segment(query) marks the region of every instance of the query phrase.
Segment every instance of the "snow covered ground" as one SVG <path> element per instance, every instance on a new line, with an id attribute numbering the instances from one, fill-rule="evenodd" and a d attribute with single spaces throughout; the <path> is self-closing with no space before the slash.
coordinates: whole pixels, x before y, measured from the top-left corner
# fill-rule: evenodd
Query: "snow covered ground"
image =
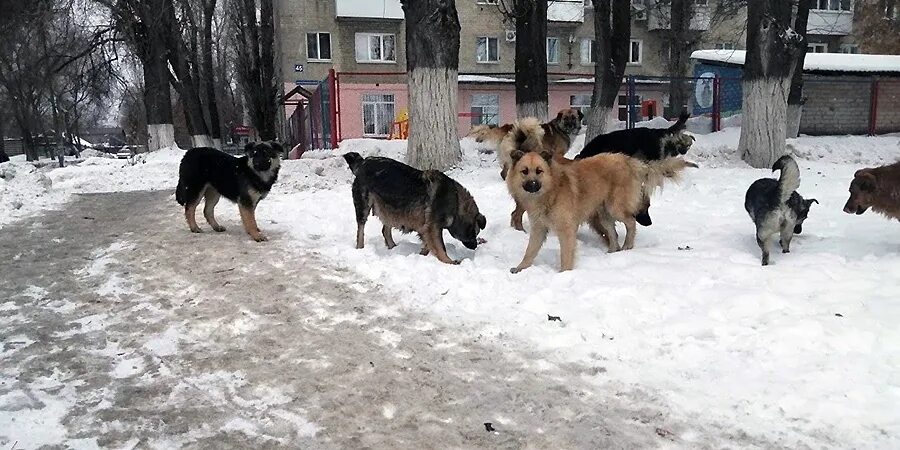
<path id="1" fill-rule="evenodd" d="M 786 446 L 900 448 L 900 236 L 898 224 L 876 215 L 851 216 L 842 212 L 851 175 L 860 167 L 890 163 L 900 158 L 900 137 L 802 137 L 788 142 L 802 169 L 801 195 L 819 199 L 789 254 L 773 253 L 773 266 L 761 267 L 752 224 L 743 208 L 743 193 L 753 180 L 773 174 L 745 166 L 736 155 L 739 127 L 700 136 L 688 156 L 702 167 L 688 172 L 680 185 L 669 185 L 653 199 L 651 227 L 639 228 L 635 250 L 610 255 L 588 229 L 580 231 L 576 270 L 559 274 L 559 243 L 551 236 L 533 267 L 513 276 L 509 271 L 522 257 L 528 236 L 507 226 L 512 205 L 493 154 L 480 152 L 471 141 L 463 140 L 464 162 L 448 174 L 468 188 L 488 220 L 486 243 L 473 252 L 448 237 L 448 254 L 464 262 L 454 267 L 417 254 L 421 245 L 414 236 L 394 234 L 399 246 L 389 252 L 384 246 L 377 218 L 368 221 L 365 250 L 354 249 L 355 225 L 349 186 L 353 178 L 339 154 L 349 151 L 403 158 L 404 141 L 349 140 L 336 152 L 308 152 L 301 161 L 285 161 L 278 185 L 258 211 L 261 227 L 291 237 L 283 246 L 318 254 L 384 287 L 410 308 L 453 322 L 477 327 L 497 341 L 509 335 L 555 354 L 555 359 L 538 363 L 556 367 L 571 361 L 605 366 L 605 373 L 572 375 L 595 385 L 598 391 L 639 388 L 661 398 L 674 414 L 701 423 L 729 427 L 736 424 Z M 0 164 L 0 172 L 14 170 L 15 177 L 0 179 L 0 225 L 65 201 L 71 193 L 175 188 L 180 150 L 165 150 L 136 163 L 91 157 L 78 166 L 34 171 L 19 162 Z M 224 225 L 239 226 L 236 209 L 225 207 L 218 213 Z M 689 446 L 697 437 L 687 430 L 677 438 Z M 547 315 L 559 316 L 562 321 L 547 321 Z"/>

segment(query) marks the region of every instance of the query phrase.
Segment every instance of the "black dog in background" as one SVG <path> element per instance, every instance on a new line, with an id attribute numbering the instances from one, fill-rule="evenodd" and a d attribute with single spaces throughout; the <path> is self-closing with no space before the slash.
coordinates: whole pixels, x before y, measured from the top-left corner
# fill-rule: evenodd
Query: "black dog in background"
<path id="1" fill-rule="evenodd" d="M 280 159 L 283 149 L 280 144 L 273 142 L 248 143 L 245 147 L 245 155 L 239 158 L 213 148 L 192 148 L 186 152 L 180 164 L 178 184 L 176 190 L 176 201 L 185 207 L 185 216 L 191 232 L 202 232 L 195 220 L 195 211 L 202 197 L 205 197 L 204 216 L 215 231 L 222 232 L 226 229 L 217 223 L 214 214 L 214 209 L 221 196 L 238 204 L 243 225 L 246 232 L 257 242 L 264 241 L 268 238 L 259 231 L 255 216 L 255 208 L 271 189 L 277 178 L 280 166 Z"/>
<path id="2" fill-rule="evenodd" d="M 780 244 L 784 253 L 790 253 L 790 243 L 793 235 L 802 233 L 802 225 L 807 216 L 812 203 L 818 203 L 817 199 L 805 199 L 795 191 L 800 186 L 800 174 L 798 166 L 794 159 L 786 155 L 778 159 L 772 167 L 772 171 L 780 170 L 780 176 L 778 180 L 768 178 L 758 179 L 749 187 L 745 197 L 745 208 L 756 226 L 756 234 L 757 242 L 762 252 L 762 266 L 769 265 L 768 242 L 776 233 L 780 233 Z"/>
<path id="3" fill-rule="evenodd" d="M 682 133 L 686 126 L 686 122 L 690 115 L 685 110 L 679 117 L 676 123 L 667 128 L 658 129 L 650 128 L 638 128 L 619 130 L 600 135 L 589 141 L 575 159 L 582 159 L 604 153 L 621 153 L 645 161 L 657 160 L 686 154 L 693 142 L 693 137 Z M 643 200 L 645 206 L 635 217 L 638 223 L 647 227 L 653 223 L 649 215 L 649 198 Z"/>
<path id="4" fill-rule="evenodd" d="M 356 248 L 364 248 L 364 229 L 369 214 L 376 215 L 383 224 L 382 232 L 386 245 L 389 249 L 396 246 L 391 234 L 392 228 L 398 228 L 404 233 L 417 232 L 423 242 L 422 255 L 433 253 L 442 263 L 459 264 L 447 256 L 443 235 L 444 229 L 470 249 L 475 249 L 479 242 L 478 233 L 486 227 L 486 219 L 480 212 L 471 194 L 457 182 L 439 171 L 431 170 L 422 171 L 389 158 L 379 157 L 362 158 L 356 151 L 343 155 L 355 177 L 352 186 L 352 192 L 356 214 L 357 228 Z"/>

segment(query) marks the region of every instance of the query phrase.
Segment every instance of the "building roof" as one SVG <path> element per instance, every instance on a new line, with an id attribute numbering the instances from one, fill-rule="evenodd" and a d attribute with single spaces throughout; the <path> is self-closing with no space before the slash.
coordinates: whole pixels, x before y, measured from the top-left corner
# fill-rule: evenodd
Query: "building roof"
<path id="1" fill-rule="evenodd" d="M 877 55 L 830 53 L 807 53 L 805 58 L 804 67 L 804 72 L 843 72 L 866 73 L 893 73 L 900 74 L 900 55 Z M 742 66 L 745 60 L 746 50 L 698 50 L 691 54 L 691 59 L 717 62 Z"/>

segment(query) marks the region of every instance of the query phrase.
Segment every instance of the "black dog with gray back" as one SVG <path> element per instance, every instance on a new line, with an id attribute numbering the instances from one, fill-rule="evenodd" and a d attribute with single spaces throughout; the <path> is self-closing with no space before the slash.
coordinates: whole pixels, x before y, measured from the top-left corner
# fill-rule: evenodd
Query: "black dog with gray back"
<path id="1" fill-rule="evenodd" d="M 777 170 L 781 171 L 779 179 L 763 178 L 752 183 L 745 195 L 745 208 L 756 226 L 757 242 L 762 252 L 762 266 L 769 265 L 769 256 L 768 243 L 776 233 L 780 235 L 780 244 L 784 253 L 789 253 L 791 240 L 794 234 L 800 234 L 802 230 L 802 225 L 808 215 L 809 210 L 812 203 L 818 203 L 817 199 L 805 199 L 795 191 L 800 185 L 800 174 L 798 166 L 794 159 L 786 154 L 776 161 L 772 168 L 773 172 Z"/>

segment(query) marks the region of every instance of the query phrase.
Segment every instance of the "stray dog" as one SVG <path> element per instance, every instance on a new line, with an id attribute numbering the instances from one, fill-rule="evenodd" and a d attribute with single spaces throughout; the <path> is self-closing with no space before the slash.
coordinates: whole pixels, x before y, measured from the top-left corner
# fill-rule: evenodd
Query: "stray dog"
<path id="1" fill-rule="evenodd" d="M 514 274 L 531 266 L 551 229 L 559 236 L 561 251 L 561 271 L 574 269 L 577 229 L 583 223 L 587 223 L 606 240 L 609 252 L 633 248 L 636 228 L 634 215 L 641 206 L 641 199 L 649 196 L 669 178 L 676 178 L 684 168 L 697 166 L 680 158 L 672 158 L 646 163 L 622 154 L 606 154 L 562 164 L 549 152 L 541 149 L 541 130 L 536 121 L 527 119 L 518 122 L 502 144 L 510 147 L 513 164 L 506 181 L 510 193 L 527 211 L 531 220 L 531 227 L 527 249 L 519 265 L 511 269 Z M 624 246 L 620 248 L 614 221 L 624 222 L 627 232 Z"/>
<path id="2" fill-rule="evenodd" d="M 658 129 L 643 127 L 619 130 L 599 135 L 586 144 L 575 159 L 583 159 L 603 153 L 623 153 L 644 161 L 657 160 L 686 154 L 693 142 L 693 137 L 682 133 L 686 126 L 686 122 L 690 115 L 686 112 L 682 112 L 675 124 L 667 128 Z"/>
<path id="3" fill-rule="evenodd" d="M 604 153 L 623 153 L 643 161 L 652 161 L 686 154 L 694 141 L 693 137 L 683 133 L 689 116 L 688 112 L 683 112 L 676 123 L 665 129 L 639 128 L 620 130 L 598 136 L 589 142 L 575 158 L 582 159 Z M 636 215 L 637 222 L 644 226 L 648 226 L 653 223 L 649 215 L 649 199 L 644 199 L 645 207 Z"/>
<path id="4" fill-rule="evenodd" d="M 755 180 L 747 190 L 745 198 L 745 208 L 756 226 L 756 240 L 762 252 L 762 266 L 768 265 L 770 257 L 768 247 L 768 243 L 773 235 L 780 232 L 780 244 L 784 253 L 790 253 L 790 243 L 793 235 L 802 233 L 802 224 L 806 219 L 812 203 L 818 203 L 817 199 L 805 199 L 795 191 L 800 186 L 800 174 L 798 166 L 794 159 L 787 155 L 778 159 L 772 167 L 772 171 L 780 170 L 780 176 L 778 180 L 767 178 Z"/>
<path id="5" fill-rule="evenodd" d="M 214 209 L 221 196 L 238 204 L 242 222 L 245 230 L 254 241 L 261 242 L 269 239 L 259 231 L 255 216 L 255 210 L 260 200 L 266 197 L 276 180 L 279 171 L 282 146 L 274 142 L 248 143 L 245 147 L 245 155 L 239 158 L 212 148 L 192 148 L 186 152 L 180 164 L 179 179 L 175 194 L 177 202 L 185 207 L 185 217 L 191 231 L 197 233 L 202 231 L 195 221 L 195 211 L 201 198 L 205 196 L 204 215 L 207 221 L 216 232 L 222 232 L 226 229 L 215 220 Z"/>
<path id="6" fill-rule="evenodd" d="M 555 118 L 548 123 L 540 124 L 542 132 L 541 140 L 542 144 L 541 148 L 551 152 L 560 164 L 569 161 L 564 157 L 571 144 L 581 131 L 583 118 L 581 111 L 571 108 L 565 108 L 559 112 Z M 501 178 L 505 180 L 509 169 L 513 164 L 508 146 L 500 145 L 498 159 L 501 164 Z M 524 207 L 517 202 L 511 216 L 510 225 L 517 230 L 524 231 L 523 222 Z M 495 138 L 498 145 L 501 143 L 511 129 L 515 128 L 513 124 L 508 124 L 501 127 L 496 127 L 488 133 L 492 143 Z M 476 141 L 480 142 L 476 136 Z"/>
<path id="7" fill-rule="evenodd" d="M 876 212 L 887 217 L 900 220 L 900 162 L 875 168 L 867 168 L 859 170 L 855 173 L 849 188 L 850 196 L 843 209 L 845 213 L 861 215 L 870 207 Z"/>
<path id="8" fill-rule="evenodd" d="M 558 112 L 557 116 L 550 121 L 541 125 L 544 131 L 543 140 L 543 146 L 555 154 L 564 156 L 575 139 L 582 129 L 583 113 L 579 110 L 572 108 L 564 108 Z M 488 143 L 494 146 L 499 146 L 503 139 L 513 128 L 514 124 L 506 124 L 501 126 L 493 125 L 481 125 L 474 127 L 466 137 L 473 137 L 478 143 Z M 509 154 L 504 154 L 501 147 L 498 159 L 502 165 L 501 178 L 505 180 L 510 161 Z"/>
<path id="9" fill-rule="evenodd" d="M 463 186 L 441 172 L 433 170 L 421 171 L 392 159 L 381 157 L 362 158 L 358 153 L 350 152 L 343 155 L 355 177 L 352 187 L 352 192 L 358 225 L 356 245 L 358 249 L 364 248 L 364 228 L 369 214 L 379 217 L 383 225 L 382 232 L 386 246 L 390 249 L 396 246 L 391 234 L 392 228 L 398 228 L 404 233 L 417 232 L 423 243 L 422 256 L 431 252 L 442 262 L 449 264 L 460 263 L 448 257 L 443 238 L 443 230 L 448 229 L 451 235 L 473 251 L 479 243 L 478 233 L 486 227 L 486 218 L 479 211 L 474 199 Z"/>

